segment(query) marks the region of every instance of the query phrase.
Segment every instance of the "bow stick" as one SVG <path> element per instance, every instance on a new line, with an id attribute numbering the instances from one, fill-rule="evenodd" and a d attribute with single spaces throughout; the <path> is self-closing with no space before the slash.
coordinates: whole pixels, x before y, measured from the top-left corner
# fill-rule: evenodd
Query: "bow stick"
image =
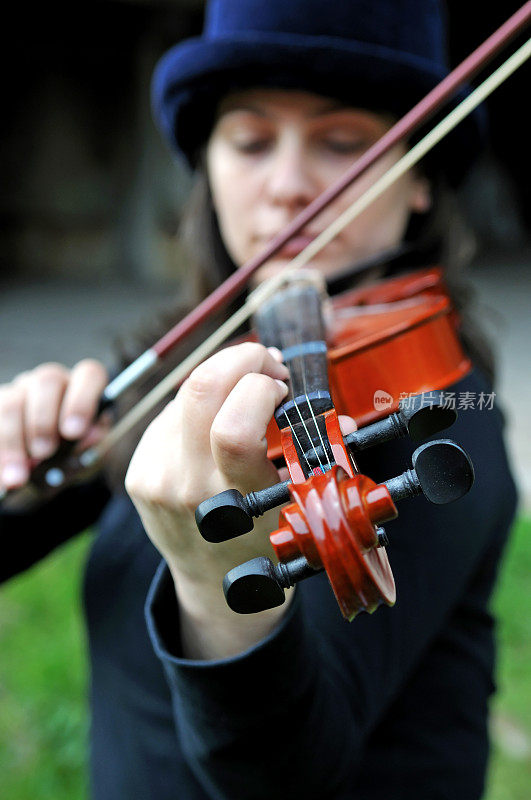
<path id="1" fill-rule="evenodd" d="M 234 272 L 204 300 L 109 384 L 103 394 L 102 405 L 109 405 L 126 389 L 146 374 L 169 352 L 213 313 L 225 306 L 245 288 L 253 274 L 267 261 L 282 249 L 288 241 L 305 227 L 378 160 L 392 148 L 409 137 L 451 98 L 459 87 L 469 80 L 482 68 L 488 64 L 497 53 L 528 25 L 531 20 L 531 0 L 529 0 L 432 90 L 354 163 L 347 172 L 304 209 L 283 231 L 273 238 L 262 252 Z M 467 113 L 473 110 L 473 105 Z"/>

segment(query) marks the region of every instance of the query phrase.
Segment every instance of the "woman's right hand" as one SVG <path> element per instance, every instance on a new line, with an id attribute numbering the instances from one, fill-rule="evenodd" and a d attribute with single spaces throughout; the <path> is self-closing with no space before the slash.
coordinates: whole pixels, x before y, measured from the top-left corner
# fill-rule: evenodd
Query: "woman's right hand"
<path id="1" fill-rule="evenodd" d="M 100 397 L 108 381 L 107 371 L 99 361 L 87 359 L 80 362 L 70 370 L 58 363 L 46 363 L 30 371 L 23 372 L 10 383 L 0 386 L 0 490 L 17 489 L 26 483 L 35 464 L 53 455 L 60 443 L 61 438 L 68 440 L 86 440 L 88 436 L 94 441 L 101 437 L 103 431 L 98 431 L 93 424 Z"/>

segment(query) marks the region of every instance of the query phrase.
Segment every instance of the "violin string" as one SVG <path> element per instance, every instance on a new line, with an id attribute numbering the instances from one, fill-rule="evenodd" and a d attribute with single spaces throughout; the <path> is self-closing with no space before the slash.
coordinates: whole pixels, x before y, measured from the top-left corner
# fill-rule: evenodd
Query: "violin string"
<path id="1" fill-rule="evenodd" d="M 312 449 L 313 453 L 319 464 L 320 469 L 325 473 L 325 468 L 321 461 L 312 438 L 309 431 L 301 412 L 299 405 L 294 397 L 294 406 L 298 413 L 301 422 L 303 426 Z M 311 411 L 311 404 L 306 392 L 306 387 L 304 387 L 304 396 Z M 318 427 L 314 416 L 314 420 L 318 433 L 319 433 Z M 304 370 L 302 369 L 302 373 L 304 377 Z M 312 415 L 313 417 L 313 410 Z"/>
<path id="2" fill-rule="evenodd" d="M 302 321 L 300 317 L 298 321 L 300 328 L 295 335 L 294 341 L 299 347 L 299 352 L 296 358 L 298 359 L 303 386 L 304 397 L 310 409 L 317 432 L 320 438 L 320 433 L 307 392 L 307 388 L 305 362 L 305 357 L 301 345 L 303 344 L 302 325 Z M 313 440 L 306 424 L 295 396 L 294 397 L 294 406 L 298 414 L 307 436 L 315 457 L 318 462 L 319 466 L 324 474 L 325 470 L 317 451 Z"/>
<path id="3" fill-rule="evenodd" d="M 312 467 L 307 457 L 306 453 L 291 421 L 289 417 L 288 409 L 285 409 L 285 413 L 288 424 L 293 436 L 298 444 L 301 453 L 307 465 L 309 473 L 312 473 Z M 285 350 L 290 343 L 286 341 L 285 336 L 286 332 L 280 328 L 280 337 L 281 349 Z M 293 379 L 292 382 L 292 391 L 294 405 L 297 409 L 297 405 L 293 388 Z M 306 431 L 308 438 L 310 438 L 307 429 Z M 301 421 L 304 423 L 301 416 Z"/>
<path id="4" fill-rule="evenodd" d="M 309 472 L 311 473 L 313 469 L 309 461 L 305 451 L 301 442 L 289 417 L 288 409 L 285 409 L 285 413 L 288 424 L 293 436 L 295 439 L 299 447 L 303 457 L 307 465 Z M 297 407 L 296 404 L 295 402 L 295 407 Z"/>
<path id="5" fill-rule="evenodd" d="M 311 446 L 311 448 L 316 459 L 322 472 L 326 471 L 324 466 L 320 458 L 314 442 L 311 436 L 300 409 L 299 405 L 295 400 L 294 404 Z M 312 410 L 312 414 L 317 431 L 319 435 L 320 435 L 316 420 L 314 416 Z M 311 405 L 309 399 L 305 393 L 305 398 L 311 411 Z"/>
<path id="6" fill-rule="evenodd" d="M 320 442 L 325 456 L 328 463 L 329 470 L 332 466 L 329 456 L 322 435 L 311 403 L 305 388 L 305 396 Z M 314 453 L 320 465 L 323 472 L 326 471 L 321 461 L 314 443 L 313 446 Z"/>
<path id="7" fill-rule="evenodd" d="M 305 265 L 336 236 L 429 151 L 495 90 L 506 79 L 531 56 L 531 38 L 514 53 L 383 175 L 340 216 L 287 265 L 282 272 L 269 278 L 252 292 L 245 303 L 178 366 L 173 370 L 118 422 L 116 426 L 95 446 L 83 454 L 82 461 L 84 466 L 92 465 L 99 460 L 125 435 L 147 415 L 152 408 L 179 385 L 195 367 L 216 349 L 256 311 L 258 307 L 285 283 L 291 274 Z"/>
<path id="8" fill-rule="evenodd" d="M 309 398 L 307 390 L 306 371 L 305 366 L 304 355 L 301 351 L 301 370 L 303 379 L 304 395 L 312 417 L 319 439 L 330 469 L 331 465 L 327 450 L 326 450 L 319 426 L 316 419 L 312 405 Z M 326 471 L 323 464 L 322 464 L 313 440 L 311 439 L 314 453 L 319 463 L 319 465 L 323 473 Z M 302 324 L 302 318 L 299 318 L 299 324 L 300 328 L 299 337 L 301 344 L 303 339 Z M 297 408 L 302 419 L 301 413 L 298 407 Z"/>
<path id="9" fill-rule="evenodd" d="M 328 463 L 328 468 L 331 469 L 332 465 L 325 444 L 312 407 L 308 397 L 307 396 L 307 400 L 312 416 L 319 438 L 324 454 Z M 317 458 L 319 458 L 318 453 L 314 445 L 314 451 Z M 323 472 L 327 471 L 323 467 Z"/>

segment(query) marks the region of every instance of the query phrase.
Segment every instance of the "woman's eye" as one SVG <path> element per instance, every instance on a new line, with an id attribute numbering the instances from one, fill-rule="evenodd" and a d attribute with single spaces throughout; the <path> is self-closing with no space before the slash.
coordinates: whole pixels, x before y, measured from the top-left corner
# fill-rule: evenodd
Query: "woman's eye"
<path id="1" fill-rule="evenodd" d="M 325 144 L 326 148 L 335 153 L 342 154 L 351 154 L 363 151 L 367 148 L 366 142 L 361 140 L 339 139 L 331 139 L 333 138 L 325 140 Z"/>
<path id="2" fill-rule="evenodd" d="M 235 139 L 233 142 L 235 149 L 240 152 L 246 154 L 258 154 L 265 151 L 269 144 L 269 140 L 264 138 L 256 138 L 239 139 Z"/>

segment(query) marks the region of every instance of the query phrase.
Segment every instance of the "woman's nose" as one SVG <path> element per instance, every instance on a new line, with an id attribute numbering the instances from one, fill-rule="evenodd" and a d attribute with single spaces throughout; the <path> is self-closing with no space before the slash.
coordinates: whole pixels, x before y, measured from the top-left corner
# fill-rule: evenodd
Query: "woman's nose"
<path id="1" fill-rule="evenodd" d="M 290 137 L 286 137 L 278 143 L 270 163 L 270 173 L 268 177 L 268 188 L 270 199 L 274 204 L 297 208 L 304 207 L 316 197 L 319 192 L 319 187 L 316 177 L 313 173 L 309 157 L 302 143 Z"/>

